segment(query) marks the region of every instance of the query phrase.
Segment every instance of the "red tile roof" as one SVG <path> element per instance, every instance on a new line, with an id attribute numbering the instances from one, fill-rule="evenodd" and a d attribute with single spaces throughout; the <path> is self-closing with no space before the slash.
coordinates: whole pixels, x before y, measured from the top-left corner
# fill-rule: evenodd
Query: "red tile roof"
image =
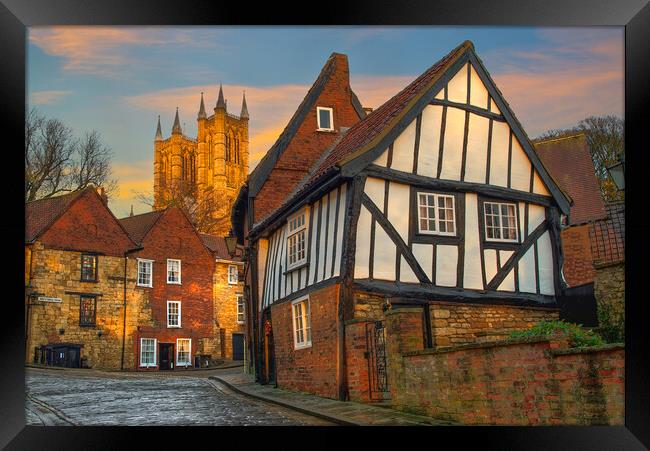
<path id="1" fill-rule="evenodd" d="M 25 208 L 25 238 L 28 243 L 36 239 L 65 212 L 75 199 L 76 200 L 82 193 L 95 188 L 90 187 L 83 190 L 78 190 L 67 194 L 34 201 L 26 203 Z"/>
<path id="2" fill-rule="evenodd" d="M 576 225 L 604 218 L 606 215 L 604 203 L 602 199 L 587 141 L 584 134 L 579 134 L 534 143 L 535 150 L 550 174 L 564 192 L 568 194 L 573 200 L 570 210 L 569 225 Z"/>
<path id="3" fill-rule="evenodd" d="M 621 262 L 625 261 L 625 206 L 624 202 L 610 203 L 606 207 L 607 217 L 606 219 L 595 221 L 590 230 L 590 238 L 592 249 L 593 260 L 595 265 L 609 264 Z"/>
<path id="4" fill-rule="evenodd" d="M 162 209 L 142 214 L 126 217 L 119 220 L 122 225 L 134 242 L 141 244 L 143 239 L 149 231 L 166 210 Z"/>
<path id="5" fill-rule="evenodd" d="M 241 261 L 241 253 L 238 249 L 236 256 L 232 257 L 229 255 L 224 237 L 206 234 L 199 234 L 205 245 L 208 249 L 214 253 L 216 257 L 221 259 L 228 260 Z"/>

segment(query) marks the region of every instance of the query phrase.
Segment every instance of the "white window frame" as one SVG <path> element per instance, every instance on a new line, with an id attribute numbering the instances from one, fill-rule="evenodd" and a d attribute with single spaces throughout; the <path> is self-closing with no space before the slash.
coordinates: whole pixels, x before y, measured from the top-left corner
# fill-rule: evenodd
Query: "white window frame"
<path id="1" fill-rule="evenodd" d="M 518 223 L 518 207 L 517 203 L 507 202 L 483 201 L 483 208 L 484 232 L 485 240 L 489 242 L 496 242 L 517 243 L 519 242 Z M 512 206 L 514 211 L 515 225 L 514 229 L 515 231 L 515 239 L 493 238 L 489 238 L 488 235 L 487 213 L 486 208 L 487 204 L 498 205 L 499 219 L 499 226 L 500 236 L 503 236 L 503 217 L 501 214 L 501 206 L 504 205 Z"/>
<path id="2" fill-rule="evenodd" d="M 179 259 L 167 259 L 167 283 L 170 284 L 179 284 L 180 286 L 182 280 L 181 275 L 182 274 L 181 267 L 181 260 Z M 169 280 L 170 270 L 170 262 L 178 262 L 178 281 L 171 281 Z"/>
<path id="3" fill-rule="evenodd" d="M 319 107 L 321 106 L 317 107 L 317 131 L 334 131 L 333 116 L 333 108 L 329 107 Z M 323 111 L 327 111 L 329 112 L 330 124 L 331 128 L 325 128 L 321 127 L 320 118 L 320 112 Z"/>
<path id="4" fill-rule="evenodd" d="M 245 304 L 243 298 L 243 294 L 236 294 L 237 310 L 237 324 L 244 324 L 245 322 Z M 241 313 L 239 309 L 239 308 L 241 304 L 242 308 Z M 240 315 L 242 315 L 242 320 L 239 319 Z"/>
<path id="5" fill-rule="evenodd" d="M 308 231 L 309 233 L 308 219 L 309 207 L 305 207 L 289 217 L 287 221 L 287 234 L 286 243 L 287 271 L 294 269 L 307 263 L 308 245 Z M 293 237 L 297 238 L 299 234 L 303 234 L 304 239 L 303 250 L 303 258 L 290 263 L 290 242 Z M 291 230 L 291 222 L 300 216 L 304 216 L 303 223 L 295 229 Z M 296 244 L 296 254 L 298 253 L 297 248 L 297 241 Z"/>
<path id="6" fill-rule="evenodd" d="M 157 365 L 157 339 L 153 338 L 141 337 L 140 340 L 140 360 L 139 358 L 140 363 L 139 367 L 156 367 Z M 143 351 L 143 340 L 153 340 L 154 344 L 154 345 L 153 349 L 154 353 L 153 363 L 148 363 L 144 364 L 142 363 Z"/>
<path id="7" fill-rule="evenodd" d="M 167 304 L 167 328 L 181 328 L 181 302 L 179 301 L 169 301 L 168 299 Z M 169 321 L 170 309 L 169 309 L 171 304 L 177 304 L 178 306 L 178 324 L 176 325 L 170 325 Z"/>
<path id="8" fill-rule="evenodd" d="M 152 287 L 153 285 L 153 264 L 154 260 L 147 259 L 137 258 L 137 285 L 143 287 Z M 150 265 L 150 270 L 149 274 L 150 278 L 148 284 L 141 283 L 140 280 L 140 265 L 141 263 Z"/>
<path id="9" fill-rule="evenodd" d="M 457 236 L 457 226 L 455 204 L 456 196 L 447 193 L 427 192 L 416 192 L 417 199 L 416 200 L 417 213 L 418 233 L 421 234 L 448 236 Z M 423 230 L 421 227 L 421 220 L 424 219 L 428 221 L 432 218 L 423 218 L 420 213 L 420 206 L 421 208 L 420 199 L 420 195 L 430 196 L 434 196 L 434 206 L 436 214 L 434 221 L 437 230 Z M 452 199 L 452 204 L 453 222 L 454 232 L 443 232 L 439 231 L 440 226 L 440 222 L 450 222 L 447 220 L 439 220 L 439 212 L 438 199 L 441 197 L 446 198 L 448 197 Z M 428 204 L 424 208 L 431 208 Z"/>
<path id="10" fill-rule="evenodd" d="M 185 367 L 192 366 L 192 352 L 191 354 L 192 346 L 192 339 L 190 338 L 177 338 L 176 343 L 176 366 L 183 366 Z M 190 342 L 189 343 L 188 356 L 188 361 L 185 363 L 179 363 L 178 356 L 179 358 L 179 352 L 180 350 L 179 343 L 181 340 Z"/>
<path id="11" fill-rule="evenodd" d="M 312 347 L 311 334 L 311 309 L 309 296 L 305 296 L 292 301 L 291 315 L 292 319 L 294 342 L 294 350 L 302 349 Z M 305 302 L 307 309 L 307 313 L 303 312 L 301 317 L 303 322 L 303 326 L 302 328 L 304 341 L 300 342 L 298 340 L 298 327 L 296 313 L 296 305 L 302 303 Z M 307 325 L 304 324 L 306 319 Z"/>
<path id="12" fill-rule="evenodd" d="M 231 285 L 236 285 L 238 282 L 238 266 L 236 265 L 229 265 L 228 268 L 228 283 Z"/>

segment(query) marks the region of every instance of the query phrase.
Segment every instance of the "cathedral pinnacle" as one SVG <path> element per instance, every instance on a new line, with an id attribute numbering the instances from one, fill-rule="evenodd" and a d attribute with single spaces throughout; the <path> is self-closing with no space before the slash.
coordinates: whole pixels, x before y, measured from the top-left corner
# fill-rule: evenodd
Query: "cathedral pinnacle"
<path id="1" fill-rule="evenodd" d="M 178 107 L 177 107 L 173 126 L 172 129 L 172 134 L 182 134 L 182 130 L 180 124 L 178 112 Z"/>
<path id="2" fill-rule="evenodd" d="M 243 119 L 249 119 L 249 115 L 247 107 L 246 99 L 245 95 L 245 91 L 244 90 L 243 97 L 242 106 L 240 116 Z"/>
<path id="3" fill-rule="evenodd" d="M 226 104 L 224 98 L 222 87 L 221 83 L 220 86 L 216 108 L 223 108 L 225 111 L 226 107 Z"/>
<path id="4" fill-rule="evenodd" d="M 156 132 L 155 139 L 156 141 L 164 139 L 162 137 L 162 136 L 160 120 L 160 115 L 158 115 L 157 129 Z"/>
<path id="5" fill-rule="evenodd" d="M 207 118 L 207 117 L 204 104 L 203 92 L 201 92 L 201 96 L 200 107 L 198 115 L 198 119 L 203 119 Z"/>

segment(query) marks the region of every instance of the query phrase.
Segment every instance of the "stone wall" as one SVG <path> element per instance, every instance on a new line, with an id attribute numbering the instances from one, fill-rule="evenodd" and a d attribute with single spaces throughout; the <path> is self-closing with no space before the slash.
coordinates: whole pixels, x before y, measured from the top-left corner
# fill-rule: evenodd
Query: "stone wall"
<path id="1" fill-rule="evenodd" d="M 98 282 L 80 282 L 81 252 L 46 249 L 39 241 L 32 246 L 30 283 L 33 291 L 43 296 L 60 298 L 61 302 L 41 302 L 32 298 L 28 310 L 28 340 L 25 362 L 30 363 L 34 362 L 35 348 L 44 345 L 58 343 L 69 343 L 82 344 L 81 357 L 90 368 L 120 369 L 121 364 L 124 318 L 124 258 L 108 256 L 98 256 Z M 146 324 L 151 312 L 144 295 L 135 289 L 136 260 L 131 258 L 127 262 L 127 318 L 124 368 L 135 367 L 132 336 L 139 325 Z M 80 293 L 97 294 L 95 326 L 80 326 Z"/>
<path id="2" fill-rule="evenodd" d="M 401 410 L 472 425 L 486 424 L 505 425 L 622 425 L 624 421 L 624 350 L 622 345 L 610 345 L 596 348 L 568 349 L 566 341 L 542 339 L 510 340 L 498 342 L 469 344 L 445 348 L 423 350 L 421 309 L 398 309 L 386 313 L 389 380 L 393 407 Z"/>
<path id="3" fill-rule="evenodd" d="M 337 309 L 340 284 L 333 284 L 309 293 L 312 345 L 306 348 L 294 349 L 294 342 L 292 316 L 292 301 L 271 305 L 271 313 L 275 355 L 276 377 L 278 386 L 287 389 L 307 392 L 330 398 L 337 399 L 338 395 L 337 374 Z"/>
<path id="4" fill-rule="evenodd" d="M 213 299 L 215 315 L 215 325 L 214 336 L 216 340 L 220 335 L 220 329 L 224 329 L 225 341 L 219 344 L 221 358 L 232 359 L 232 351 L 232 333 L 245 333 L 245 323 L 237 323 L 237 294 L 243 294 L 243 281 L 233 284 L 228 284 L 228 263 L 221 263 L 217 262 L 213 278 Z"/>
<path id="5" fill-rule="evenodd" d="M 434 346 L 449 346 L 466 343 L 483 342 L 507 337 L 512 331 L 527 329 L 533 326 L 537 322 L 559 318 L 559 309 L 553 308 L 504 305 L 493 305 L 440 302 L 435 301 L 430 304 L 431 323 Z"/>
<path id="6" fill-rule="evenodd" d="M 625 266 L 624 262 L 611 264 L 596 265 L 595 270 L 594 295 L 596 299 L 599 324 L 599 328 L 609 341 L 624 341 L 625 319 Z"/>

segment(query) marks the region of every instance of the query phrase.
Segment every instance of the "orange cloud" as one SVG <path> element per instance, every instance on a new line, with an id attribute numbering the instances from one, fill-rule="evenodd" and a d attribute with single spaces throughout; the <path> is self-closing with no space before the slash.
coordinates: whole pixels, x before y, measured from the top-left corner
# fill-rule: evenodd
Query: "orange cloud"
<path id="1" fill-rule="evenodd" d="M 29 93 L 28 100 L 29 105 L 38 105 L 51 104 L 55 103 L 62 98 L 67 96 L 71 94 L 71 91 L 53 90 L 49 90 L 45 91 L 37 91 Z"/>
<path id="2" fill-rule="evenodd" d="M 135 214 L 143 213 L 151 210 L 151 207 L 141 202 L 138 198 L 139 193 L 147 195 L 153 192 L 153 160 L 142 160 L 138 161 L 125 163 L 113 163 L 112 167 L 113 175 L 118 180 L 119 191 L 116 196 L 110 199 L 109 206 L 115 215 L 119 218 L 128 216 L 132 204 Z"/>

